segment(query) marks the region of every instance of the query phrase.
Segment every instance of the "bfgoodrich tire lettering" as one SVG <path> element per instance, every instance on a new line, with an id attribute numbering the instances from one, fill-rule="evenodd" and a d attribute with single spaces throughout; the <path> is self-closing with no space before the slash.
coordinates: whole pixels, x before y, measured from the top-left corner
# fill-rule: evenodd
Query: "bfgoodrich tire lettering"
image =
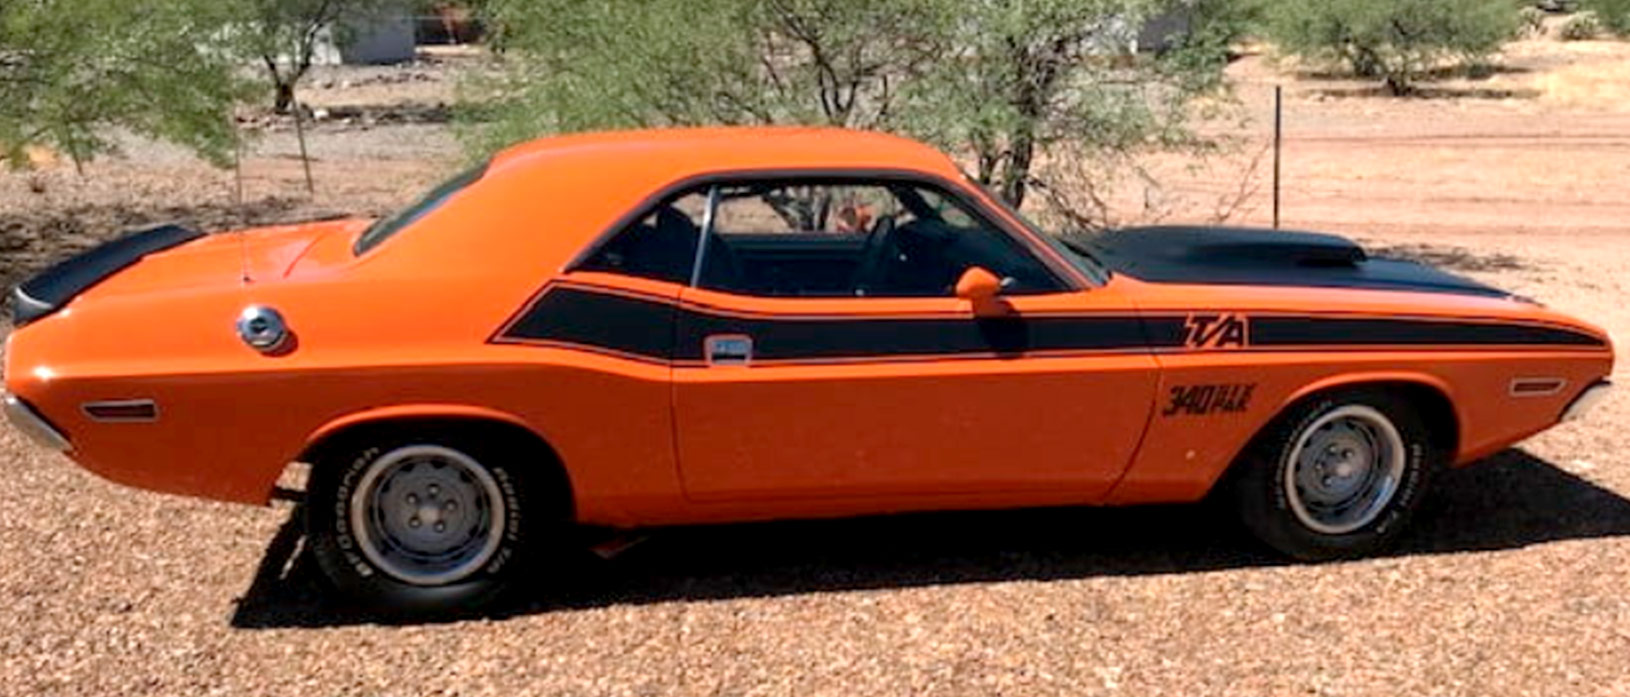
<path id="1" fill-rule="evenodd" d="M 1268 545 L 1289 556 L 1306 561 L 1360 557 L 1384 548 L 1400 534 L 1426 492 L 1432 473 L 1446 455 L 1433 449 L 1431 437 L 1416 410 L 1399 396 L 1380 389 L 1357 389 L 1325 394 L 1292 407 L 1255 440 L 1239 462 L 1232 493 L 1245 526 Z"/>
<path id="2" fill-rule="evenodd" d="M 472 437 L 437 432 L 417 437 L 395 437 L 339 452 L 327 462 L 315 463 L 306 509 L 307 537 L 316 561 L 339 591 L 377 610 L 414 614 L 432 614 L 481 608 L 513 586 L 541 535 L 531 524 L 552 518 L 546 513 L 534 516 L 527 506 L 540 499 L 527 490 L 528 478 L 510 463 L 515 454 Z M 394 507 L 378 503 L 388 495 Z"/>

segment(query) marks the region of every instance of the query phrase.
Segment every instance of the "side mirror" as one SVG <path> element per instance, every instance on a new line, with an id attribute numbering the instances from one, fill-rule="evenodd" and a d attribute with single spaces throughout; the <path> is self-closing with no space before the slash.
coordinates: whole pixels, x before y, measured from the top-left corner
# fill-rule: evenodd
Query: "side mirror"
<path id="1" fill-rule="evenodd" d="M 955 287 L 956 297 L 970 301 L 975 316 L 991 316 L 1007 314 L 1008 306 L 998 298 L 1003 286 L 1001 279 L 986 269 L 975 266 L 967 269 L 959 279 Z"/>

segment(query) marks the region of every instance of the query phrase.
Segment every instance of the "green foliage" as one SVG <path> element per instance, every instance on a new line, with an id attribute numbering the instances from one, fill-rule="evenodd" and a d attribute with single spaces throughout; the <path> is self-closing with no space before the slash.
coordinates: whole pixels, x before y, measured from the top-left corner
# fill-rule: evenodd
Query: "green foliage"
<path id="1" fill-rule="evenodd" d="M 1475 63 L 1484 61 L 1515 33 L 1518 20 L 1515 3 L 1485 0 L 1351 0 L 1277 0 L 1268 8 L 1268 34 L 1282 51 L 1313 61 L 1335 61 L 1345 64 L 1356 76 L 1381 78 L 1396 95 L 1409 92 L 1423 75 L 1449 61 Z"/>
<path id="2" fill-rule="evenodd" d="M 243 89 L 220 45 L 218 5 L 210 0 L 39 0 L 0 3 L 0 143 L 13 166 L 23 166 L 27 159 L 18 156 L 24 147 L 41 144 L 56 148 L 79 162 L 113 148 L 108 129 L 120 126 L 148 136 L 183 144 L 219 165 L 229 162 L 235 139 L 229 111 Z"/>
<path id="3" fill-rule="evenodd" d="M 938 18 L 929 3 L 918 0 L 701 0 L 644 2 L 640 0 L 493 0 L 489 15 L 505 25 L 510 70 L 499 83 L 483 86 L 504 96 L 498 128 L 486 132 L 485 146 L 499 146 L 545 132 L 656 125 L 809 123 L 864 126 L 885 120 L 902 76 L 913 74 L 935 58 Z"/>
<path id="4" fill-rule="evenodd" d="M 1630 35 L 1630 0 L 1585 0 L 1581 3 L 1583 9 L 1593 12 L 1596 16 L 1600 27 L 1616 35 L 1623 36 Z"/>
<path id="5" fill-rule="evenodd" d="M 1167 6 L 1162 3 L 1131 0 L 1061 1 L 963 3 L 962 21 L 952 24 L 944 59 L 913 85 L 899 128 L 956 151 L 973 153 L 976 178 L 1016 206 L 1036 184 L 1048 192 L 1045 167 L 1037 167 L 1038 154 L 1053 153 L 1064 163 L 1103 162 L 1122 154 L 1150 148 L 1192 146 L 1196 141 L 1188 126 L 1192 98 L 1219 91 L 1228 46 L 1222 39 L 1197 32 L 1174 38 L 1174 48 L 1159 59 L 1125 53 L 1139 26 Z M 1049 202 L 1072 208 L 1061 199 L 1051 196 Z"/>
<path id="6" fill-rule="evenodd" d="M 1563 41 L 1577 41 L 1590 40 L 1596 38 L 1603 33 L 1604 27 L 1599 15 L 1593 11 L 1583 11 L 1569 17 L 1560 28 L 1558 38 Z"/>
<path id="7" fill-rule="evenodd" d="M 503 78 L 468 86 L 484 121 L 465 132 L 478 154 L 544 133 L 623 127 L 716 124 L 815 124 L 897 131 L 933 141 L 977 161 L 977 177 L 1017 205 L 1038 175 L 1039 151 L 1064 143 L 1081 145 L 1085 152 L 1122 152 L 1195 141 L 1186 126 L 1194 96 L 1221 93 L 1228 48 L 1246 27 L 1247 17 L 1228 6 L 1241 0 L 692 0 L 492 0 L 490 18 L 504 25 L 508 68 Z M 1142 19 L 1175 5 L 1193 17 L 1191 25 L 1162 57 L 1132 56 L 1126 51 Z"/>

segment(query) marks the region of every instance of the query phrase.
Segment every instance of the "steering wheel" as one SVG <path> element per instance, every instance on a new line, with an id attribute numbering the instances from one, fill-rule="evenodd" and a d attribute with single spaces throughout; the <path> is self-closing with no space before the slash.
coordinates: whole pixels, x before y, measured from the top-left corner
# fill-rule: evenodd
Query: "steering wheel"
<path id="1" fill-rule="evenodd" d="M 897 248 L 897 227 L 895 217 L 891 215 L 882 215 L 874 222 L 862 251 L 861 259 L 852 281 L 858 295 L 865 295 L 880 280 L 879 276 L 887 261 Z"/>

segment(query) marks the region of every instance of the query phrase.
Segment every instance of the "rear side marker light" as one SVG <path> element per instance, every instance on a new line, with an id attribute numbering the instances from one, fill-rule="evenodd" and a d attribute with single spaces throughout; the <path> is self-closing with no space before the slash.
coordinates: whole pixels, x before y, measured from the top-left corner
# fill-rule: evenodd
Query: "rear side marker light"
<path id="1" fill-rule="evenodd" d="M 94 420 L 102 422 L 152 422 L 158 420 L 158 408 L 152 400 L 142 399 L 140 400 L 111 400 L 85 403 L 81 408 L 87 416 Z"/>

